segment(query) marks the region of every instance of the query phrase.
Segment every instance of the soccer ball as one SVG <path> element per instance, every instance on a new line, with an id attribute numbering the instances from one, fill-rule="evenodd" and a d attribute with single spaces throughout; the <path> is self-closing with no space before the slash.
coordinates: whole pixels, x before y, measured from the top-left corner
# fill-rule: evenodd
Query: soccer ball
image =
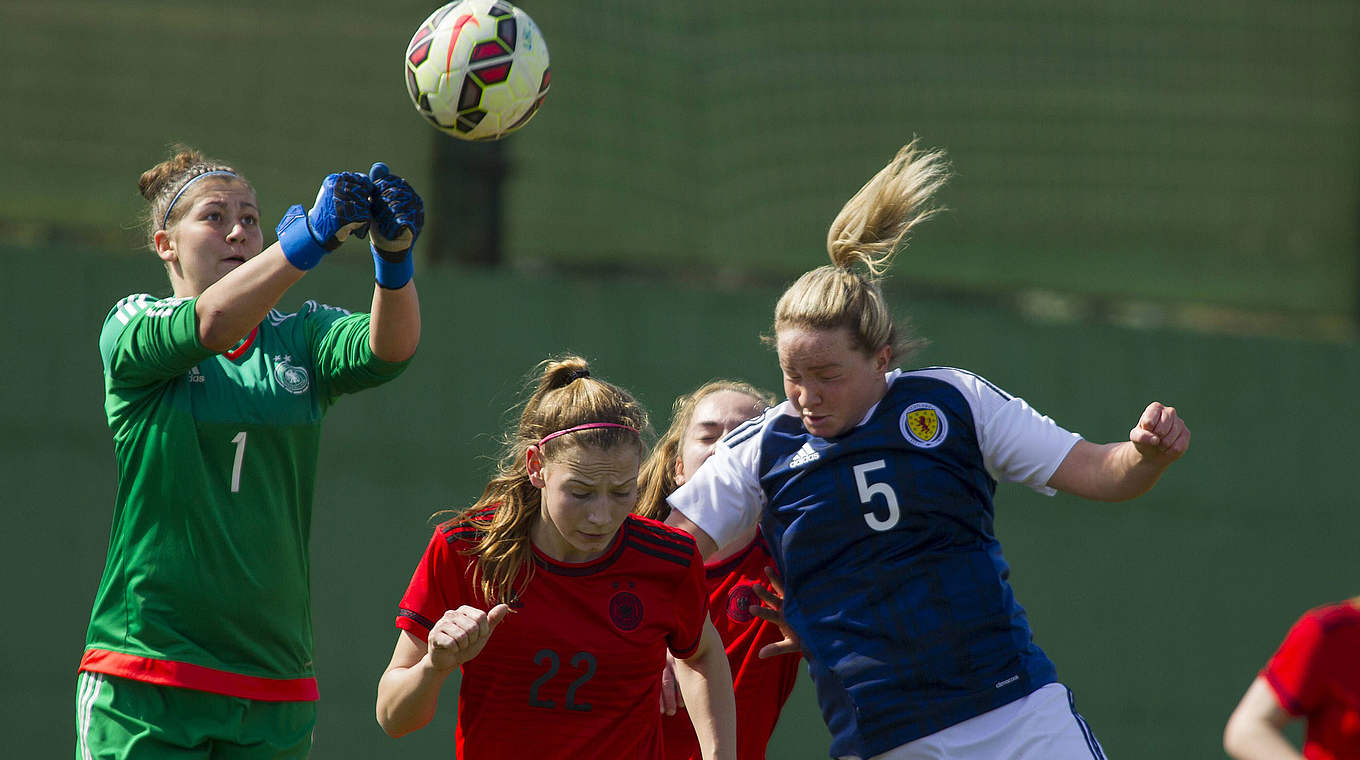
<path id="1" fill-rule="evenodd" d="M 404 65 L 408 92 L 419 113 L 443 132 L 464 140 L 496 140 L 522 127 L 536 113 L 548 92 L 550 81 L 549 52 L 536 23 L 524 12 L 504 0 L 456 0 L 434 11 L 418 28 L 406 50 Z"/>

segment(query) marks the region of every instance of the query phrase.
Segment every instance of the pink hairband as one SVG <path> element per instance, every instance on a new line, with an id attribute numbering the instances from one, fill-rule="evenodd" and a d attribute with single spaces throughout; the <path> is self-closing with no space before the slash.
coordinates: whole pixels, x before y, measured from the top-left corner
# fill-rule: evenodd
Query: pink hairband
<path id="1" fill-rule="evenodd" d="M 634 433 L 639 433 L 638 429 L 628 425 L 613 423 L 601 422 L 584 424 L 561 430 L 548 434 L 539 440 L 537 444 L 540 448 L 546 442 L 563 435 L 575 432 L 592 429 L 615 428 L 627 430 Z"/>

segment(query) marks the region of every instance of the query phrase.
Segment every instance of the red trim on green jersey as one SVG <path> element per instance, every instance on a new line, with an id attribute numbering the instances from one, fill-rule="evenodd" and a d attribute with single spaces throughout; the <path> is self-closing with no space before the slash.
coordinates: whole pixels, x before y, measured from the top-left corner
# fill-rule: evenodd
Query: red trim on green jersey
<path id="1" fill-rule="evenodd" d="M 87 649 L 82 658 L 78 671 L 102 673 L 147 683 L 184 688 L 261 701 L 318 701 L 319 693 L 315 678 L 280 679 L 248 676 L 187 663 L 156 659 L 96 649 Z"/>
<path id="2" fill-rule="evenodd" d="M 244 355 L 254 343 L 257 337 L 259 329 L 257 325 L 236 347 L 223 352 L 222 356 L 234 361 Z"/>

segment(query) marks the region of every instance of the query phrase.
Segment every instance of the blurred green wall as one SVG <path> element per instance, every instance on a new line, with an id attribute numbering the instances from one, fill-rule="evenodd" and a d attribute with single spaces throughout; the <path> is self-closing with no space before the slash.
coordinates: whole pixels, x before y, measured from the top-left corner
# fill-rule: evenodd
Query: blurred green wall
<path id="1" fill-rule="evenodd" d="M 1152 493 L 1131 504 L 1105 505 L 1063 496 L 1048 499 L 1007 484 L 998 490 L 998 530 L 1037 636 L 1113 758 L 1217 758 L 1222 721 L 1296 616 L 1308 607 L 1358 593 L 1354 544 L 1360 521 L 1350 480 L 1360 359 L 1354 346 L 1026 322 L 1008 312 L 960 301 L 913 299 L 893 290 L 893 302 L 934 342 L 912 364 L 951 364 L 975 370 L 1095 441 L 1122 439 L 1148 400 L 1177 404 L 1193 431 L 1193 447 Z M 662 424 L 673 397 L 715 376 L 736 376 L 775 389 L 780 381 L 773 356 L 758 343 L 779 288 L 701 289 L 627 278 L 539 278 L 449 270 L 418 272 L 426 333 L 416 362 L 395 384 L 345 400 L 332 411 L 325 429 L 313 534 L 314 611 L 322 698 L 316 758 L 382 758 L 400 751 L 451 757 L 454 698 L 448 691 L 435 725 L 395 743 L 382 734 L 372 716 L 376 682 L 396 639 L 393 611 L 431 530 L 431 512 L 475 500 L 491 468 L 498 434 L 531 366 L 552 352 L 573 351 L 589 356 L 599 374 L 634 390 Z M 114 480 L 112 449 L 104 421 L 97 333 L 107 308 L 128 292 L 165 291 L 163 274 L 149 253 L 116 254 L 88 249 L 2 247 L 0 291 L 12 319 L 0 391 L 5 526 L 0 564 L 7 591 L 7 625 L 0 627 L 0 717 L 14 757 L 68 757 L 73 743 L 74 673 L 108 538 Z M 348 245 L 305 279 L 282 303 L 292 310 L 306 297 L 362 310 L 370 295 L 371 272 L 361 247 Z M 770 756 L 812 760 L 825 756 L 827 738 L 805 681 L 784 714 Z"/>
<path id="2" fill-rule="evenodd" d="M 1020 287 L 1164 302 L 1207 302 L 1280 311 L 1355 315 L 1360 277 L 1360 5 L 1352 0 L 1107 0 L 1102 3 L 878 0 L 832 5 L 814 0 L 551 3 L 525 0 L 553 51 L 553 88 L 531 126 L 511 139 L 505 246 L 513 262 L 598 262 L 689 272 L 698 263 L 732 271 L 800 272 L 824 258 L 820 240 L 839 205 L 912 136 L 949 151 L 958 175 L 941 199 L 953 210 L 922 231 L 898 277 L 992 292 Z M 441 137 L 413 112 L 401 81 L 401 57 L 411 33 L 436 2 L 245 0 L 227 5 L 196 0 L 8 0 L 0 8 L 0 167 L 0 222 L 42 237 L 54 225 L 108 237 L 137 222 L 136 177 L 178 139 L 235 162 L 262 188 L 270 209 L 311 198 L 322 175 L 382 158 L 421 187 L 457 191 L 464 178 L 431 167 L 431 144 Z"/>

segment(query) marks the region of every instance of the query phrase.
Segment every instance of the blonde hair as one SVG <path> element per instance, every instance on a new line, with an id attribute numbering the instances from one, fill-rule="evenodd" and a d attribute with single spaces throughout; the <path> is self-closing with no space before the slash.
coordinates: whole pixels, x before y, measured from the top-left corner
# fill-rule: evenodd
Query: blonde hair
<path id="1" fill-rule="evenodd" d="M 940 211 L 930 203 L 934 194 L 947 180 L 950 172 L 942 150 L 922 150 L 915 139 L 899 150 L 891 162 L 878 172 L 844 205 L 829 227 L 826 247 L 832 263 L 807 272 L 785 291 L 775 307 L 774 333 L 787 326 L 823 330 L 849 328 L 855 347 L 868 355 L 885 345 L 891 346 L 895 358 L 902 359 L 924 342 L 900 337 L 878 283 L 912 229 Z M 864 271 L 854 271 L 858 264 Z"/>
<path id="2" fill-rule="evenodd" d="M 542 361 L 537 367 L 533 393 L 524 404 L 516 429 L 505 437 L 497 473 L 486 486 L 480 500 L 451 522 L 471 526 L 479 532 L 479 541 L 469 553 L 474 556 L 473 579 L 489 604 L 512 601 L 531 577 L 533 564 L 529 530 L 540 513 L 541 490 L 530 483 L 526 460 L 527 449 L 552 433 L 588 423 L 622 424 L 639 432 L 617 427 L 589 429 L 554 438 L 541 446 L 543 461 L 551 461 L 577 446 L 608 450 L 621 446 L 635 448 L 640 459 L 647 454 L 643 436 L 649 433 L 648 414 L 627 390 L 591 376 L 587 360 L 573 355 Z"/>
<path id="3" fill-rule="evenodd" d="M 758 411 L 763 411 L 776 403 L 772 395 L 745 382 L 719 379 L 711 381 L 692 392 L 681 396 L 674 402 L 670 426 L 656 444 L 639 472 L 639 499 L 635 514 L 662 521 L 669 515 L 670 508 L 665 498 L 678 487 L 676 479 L 677 465 L 684 436 L 692 421 L 696 407 L 706 397 L 722 391 L 733 391 L 747 396 L 755 400 Z"/>
<path id="4" fill-rule="evenodd" d="M 207 158 L 199 151 L 184 145 L 172 145 L 172 156 L 140 174 L 138 184 L 139 192 L 150 204 L 145 220 L 147 239 L 154 251 L 154 237 L 156 232 L 178 222 L 190 204 L 182 201 L 175 204 L 175 198 L 194 179 L 210 172 L 229 172 L 253 193 L 254 187 L 231 166 L 218 160 Z"/>

